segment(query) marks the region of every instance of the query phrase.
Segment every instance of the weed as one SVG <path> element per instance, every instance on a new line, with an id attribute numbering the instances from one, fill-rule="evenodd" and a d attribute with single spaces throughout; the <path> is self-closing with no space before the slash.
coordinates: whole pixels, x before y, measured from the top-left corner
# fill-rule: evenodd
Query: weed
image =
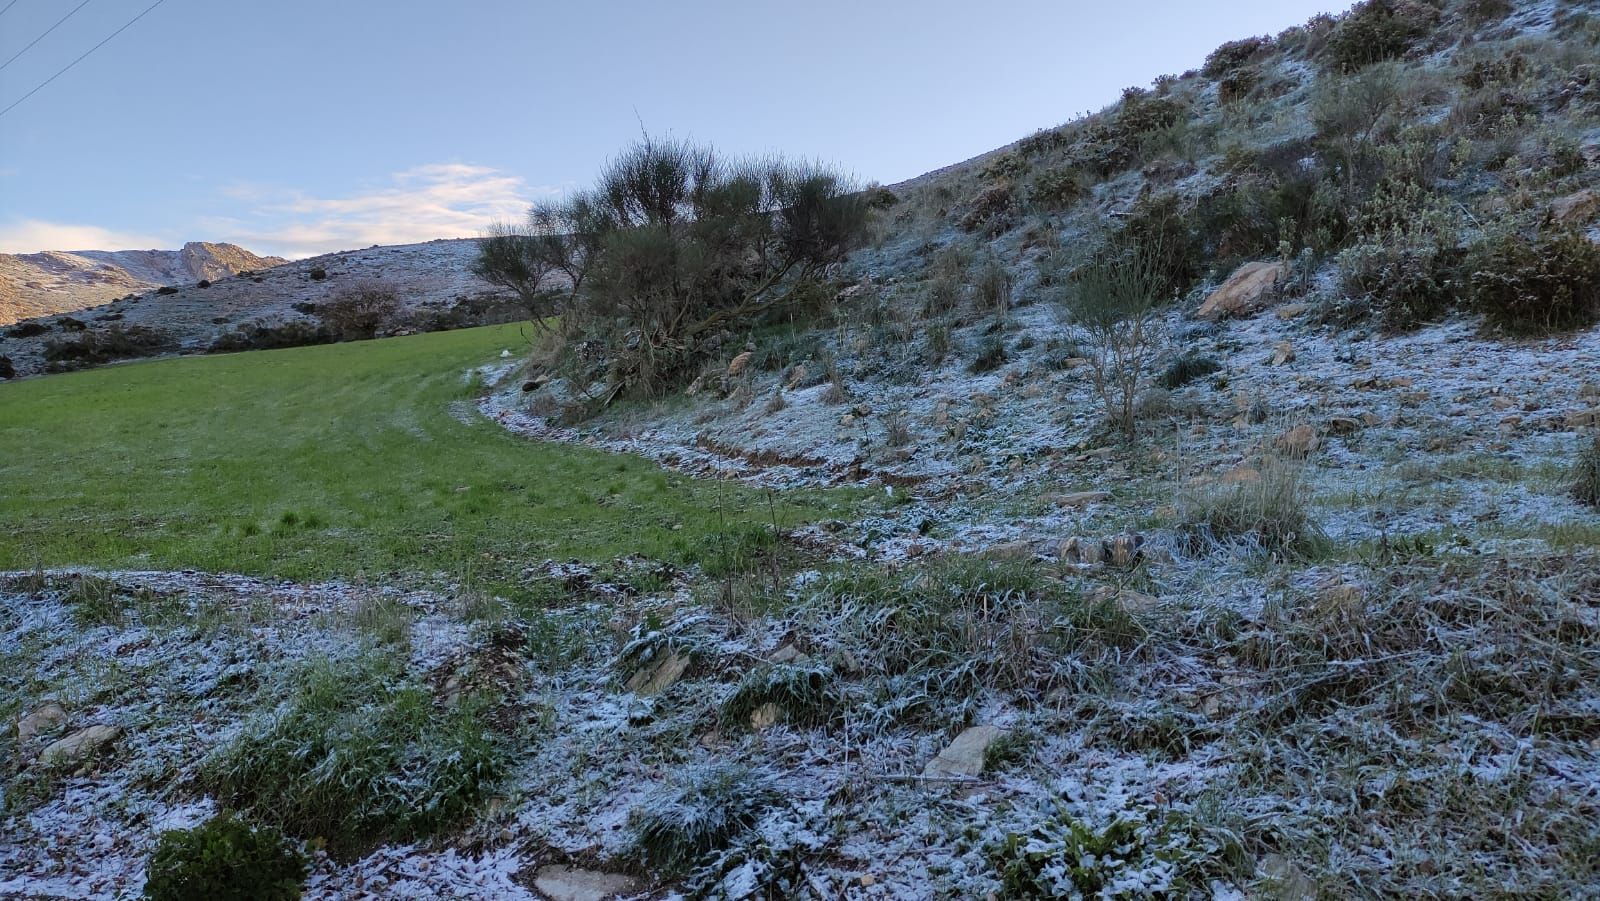
<path id="1" fill-rule="evenodd" d="M 1315 552 L 1324 541 L 1321 531 L 1307 512 L 1308 489 L 1302 465 L 1269 456 L 1252 477 L 1230 486 L 1204 488 L 1181 494 L 1179 507 L 1184 529 L 1190 540 L 1198 546 L 1211 542 L 1228 542 L 1243 539 L 1269 552 L 1305 555 Z"/>
<path id="2" fill-rule="evenodd" d="M 975 375 L 993 371 L 1006 364 L 1009 358 L 1003 337 L 994 334 L 983 341 L 968 370 Z"/>
<path id="3" fill-rule="evenodd" d="M 300 898 L 307 871 L 306 859 L 275 829 L 267 826 L 253 827 L 235 815 L 224 813 L 193 829 L 162 832 L 148 866 L 144 897 L 153 901 L 292 901 Z"/>
<path id="4" fill-rule="evenodd" d="M 841 697 L 834 684 L 834 675 L 830 667 L 815 663 L 799 664 L 771 664 L 756 668 L 745 675 L 733 693 L 721 706 L 721 722 L 731 727 L 747 727 L 764 714 L 768 704 L 775 719 L 803 726 L 825 725 L 837 716 L 841 707 Z"/>
<path id="5" fill-rule="evenodd" d="M 661 788 L 632 811 L 629 818 L 638 847 L 646 865 L 664 872 L 682 872 L 709 854 L 723 849 L 753 825 L 762 812 L 776 802 L 777 796 L 765 771 L 730 763 L 691 768 L 674 784 Z"/>

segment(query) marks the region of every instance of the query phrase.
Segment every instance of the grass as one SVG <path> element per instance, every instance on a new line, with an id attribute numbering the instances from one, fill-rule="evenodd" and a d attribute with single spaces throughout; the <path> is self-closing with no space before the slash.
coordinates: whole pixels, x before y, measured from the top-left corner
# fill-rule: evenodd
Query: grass
<path id="1" fill-rule="evenodd" d="M 0 385 L 0 569 L 64 566 L 217 570 L 292 579 L 397 577 L 441 573 L 514 595 L 524 567 L 546 558 L 602 560 L 635 553 L 670 560 L 692 559 L 724 532 L 775 519 L 785 527 L 833 513 L 855 496 L 844 492 L 785 493 L 773 501 L 738 485 L 692 481 L 639 458 L 517 438 L 473 411 L 466 371 L 523 342 L 514 324 L 348 344 L 145 362 Z"/>

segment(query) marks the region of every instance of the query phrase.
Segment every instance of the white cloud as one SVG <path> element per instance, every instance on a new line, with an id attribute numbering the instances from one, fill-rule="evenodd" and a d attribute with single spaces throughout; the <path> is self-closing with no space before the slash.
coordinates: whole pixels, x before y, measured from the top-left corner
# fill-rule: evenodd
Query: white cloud
<path id="1" fill-rule="evenodd" d="M 208 229 L 257 253 L 272 253 L 295 258 L 380 244 L 414 243 L 440 238 L 477 236 L 494 220 L 520 220 L 533 198 L 558 193 L 557 189 L 529 187 L 523 179 L 491 168 L 461 164 L 428 164 L 392 175 L 387 186 L 345 197 L 319 197 L 298 191 L 279 191 L 255 185 L 236 185 L 224 191 L 231 199 L 253 203 L 254 211 L 245 219 L 212 219 Z"/>
<path id="2" fill-rule="evenodd" d="M 176 245 L 165 239 L 151 235 L 121 232 L 96 226 L 59 223 L 33 219 L 21 219 L 0 225 L 0 253 L 35 253 L 43 251 L 112 250 L 168 248 Z"/>

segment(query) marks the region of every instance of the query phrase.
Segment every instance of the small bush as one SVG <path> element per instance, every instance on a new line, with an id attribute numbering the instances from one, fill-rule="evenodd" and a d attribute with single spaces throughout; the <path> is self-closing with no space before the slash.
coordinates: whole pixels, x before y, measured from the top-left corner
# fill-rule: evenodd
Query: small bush
<path id="1" fill-rule="evenodd" d="M 1167 339 L 1160 311 L 1170 296 L 1166 292 L 1169 274 L 1163 271 L 1169 260 L 1159 236 L 1148 241 L 1134 240 L 1125 249 L 1114 244 L 1073 273 L 1064 301 L 1065 311 L 1081 334 L 1090 372 L 1108 421 L 1131 440 L 1137 427 L 1136 402 L 1149 385 L 1149 367 L 1165 348 Z"/>
<path id="2" fill-rule="evenodd" d="M 1173 390 L 1188 384 L 1198 379 L 1216 372 L 1222 368 L 1220 363 L 1213 358 L 1192 354 L 1184 354 L 1171 362 L 1156 381 L 1159 386 L 1168 390 Z"/>
<path id="3" fill-rule="evenodd" d="M 37 321 L 27 321 L 14 326 L 6 332 L 7 336 L 13 338 L 24 338 L 35 337 L 46 333 L 51 330 L 49 324 Z"/>
<path id="4" fill-rule="evenodd" d="M 148 866 L 144 896 L 154 901 L 289 901 L 300 898 L 307 871 L 306 859 L 274 828 L 252 826 L 230 814 L 223 814 L 194 829 L 163 832 Z"/>
<path id="5" fill-rule="evenodd" d="M 248 323 L 218 335 L 207 349 L 207 353 L 224 353 L 306 346 L 332 343 L 337 340 L 337 335 L 327 327 L 299 319 L 289 319 Z"/>
<path id="6" fill-rule="evenodd" d="M 84 365 L 96 365 L 116 360 L 152 356 L 172 349 L 176 346 L 171 336 L 163 331 L 142 325 L 126 326 L 118 324 L 105 329 L 84 331 L 76 338 L 53 340 L 46 343 L 44 354 L 45 360 L 56 363 L 74 363 Z"/>
<path id="7" fill-rule="evenodd" d="M 1089 189 L 1082 174 L 1077 170 L 1069 168 L 1055 168 L 1041 172 L 1033 179 L 1029 192 L 1029 200 L 1033 206 L 1047 210 L 1063 210 L 1069 208 L 1089 195 Z"/>
<path id="8" fill-rule="evenodd" d="M 1546 229 L 1529 238 L 1510 230 L 1487 237 L 1474 246 L 1468 259 L 1472 304 L 1490 327 L 1509 334 L 1538 334 L 1587 327 L 1600 315 L 1600 248 L 1576 230 Z"/>
<path id="9" fill-rule="evenodd" d="M 1274 42 L 1268 37 L 1252 37 L 1225 43 L 1208 55 L 1200 72 L 1206 78 L 1219 79 L 1250 63 L 1263 51 L 1270 48 Z"/>
<path id="10" fill-rule="evenodd" d="M 311 279 L 317 281 L 325 280 L 328 276 L 327 270 L 321 266 L 315 266 L 310 269 L 308 274 Z"/>
<path id="11" fill-rule="evenodd" d="M 1423 38 L 1428 35 L 1440 16 L 1439 9 L 1418 0 L 1368 0 L 1358 4 L 1340 20 L 1330 37 L 1325 50 L 1329 67 L 1339 72 L 1351 72 L 1372 64 L 1404 56 Z"/>
<path id="12" fill-rule="evenodd" d="M 1573 467 L 1571 491 L 1574 497 L 1586 505 L 1600 507 L 1600 433 L 1585 443 Z"/>
<path id="13" fill-rule="evenodd" d="M 352 284 L 338 290 L 331 299 L 316 308 L 315 314 L 327 328 L 344 340 L 358 340 L 371 339 L 392 321 L 399 307 L 399 297 L 394 288 L 382 282 L 369 281 Z"/>
<path id="14" fill-rule="evenodd" d="M 760 815 L 778 799 L 766 773 L 732 763 L 691 769 L 678 784 L 662 788 L 631 812 L 629 820 L 645 865 L 670 874 L 687 870 L 708 854 L 725 849 L 756 822 Z"/>
<path id="15" fill-rule="evenodd" d="M 973 301 L 976 309 L 985 312 L 1004 314 L 1011 309 L 1013 283 L 1011 274 L 997 256 L 988 253 L 978 268 L 973 280 Z"/>
<path id="16" fill-rule="evenodd" d="M 0 355 L 0 379 L 13 379 L 16 375 L 15 365 L 9 356 Z"/>

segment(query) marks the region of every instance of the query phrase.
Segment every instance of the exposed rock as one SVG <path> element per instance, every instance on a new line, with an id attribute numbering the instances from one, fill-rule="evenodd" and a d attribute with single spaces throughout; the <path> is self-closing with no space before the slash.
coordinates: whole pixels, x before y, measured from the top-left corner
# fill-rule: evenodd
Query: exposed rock
<path id="1" fill-rule="evenodd" d="M 727 370 L 727 375 L 732 376 L 736 376 L 740 374 L 748 367 L 749 363 L 753 356 L 753 352 L 747 350 L 739 354 L 732 359 Z"/>
<path id="2" fill-rule="evenodd" d="M 750 713 L 750 725 L 753 731 L 762 731 L 776 724 L 781 717 L 781 710 L 775 702 L 768 702 L 761 705 Z"/>
<path id="3" fill-rule="evenodd" d="M 1121 567 L 1132 566 L 1139 558 L 1139 552 L 1144 542 L 1143 537 L 1135 534 L 1124 534 L 1115 536 L 1107 541 L 1105 547 L 1106 554 L 1113 565 Z"/>
<path id="4" fill-rule="evenodd" d="M 1286 455 L 1296 458 L 1304 458 L 1318 449 L 1321 444 L 1321 437 L 1315 428 L 1308 424 L 1302 424 L 1292 428 L 1280 435 L 1276 442 L 1277 448 Z"/>
<path id="5" fill-rule="evenodd" d="M 984 556 L 990 559 L 1004 561 L 1024 561 L 1032 559 L 1036 552 L 1031 542 L 1024 540 L 1004 542 L 991 546 L 984 551 Z"/>
<path id="6" fill-rule="evenodd" d="M 924 776 L 978 776 L 984 771 L 986 751 L 1002 735 L 1002 730 L 993 725 L 981 725 L 968 728 L 959 735 L 924 768 Z"/>
<path id="7" fill-rule="evenodd" d="M 628 690 L 641 695 L 651 695 L 659 693 L 676 682 L 688 668 L 690 657 L 686 654 L 681 654 L 676 650 L 671 650 L 657 663 L 640 668 L 628 679 L 625 686 Z"/>
<path id="8" fill-rule="evenodd" d="M 1600 192 L 1592 188 L 1587 188 L 1552 201 L 1549 210 L 1551 220 L 1564 225 L 1583 225 L 1600 215 Z"/>
<path id="9" fill-rule="evenodd" d="M 1059 496 L 1056 501 L 1058 506 L 1075 509 L 1085 507 L 1090 505 L 1104 502 L 1110 499 L 1111 495 L 1108 491 L 1097 490 L 1072 493 Z"/>
<path id="10" fill-rule="evenodd" d="M 1090 600 L 1095 603 L 1111 602 L 1124 611 L 1130 613 L 1142 613 L 1154 609 L 1160 605 L 1160 599 L 1146 593 L 1130 589 L 1119 589 L 1112 586 L 1099 586 L 1090 595 Z"/>
<path id="11" fill-rule="evenodd" d="M 1294 361 L 1296 357 L 1295 349 L 1291 343 L 1287 341 L 1280 341 L 1275 345 L 1273 353 L 1270 359 L 1270 365 L 1277 366 L 1281 366 Z"/>
<path id="12" fill-rule="evenodd" d="M 1103 542 L 1097 539 L 1087 539 L 1076 537 L 1071 537 L 1061 544 L 1059 555 L 1064 562 L 1096 565 L 1104 561 L 1105 555 Z"/>
<path id="13" fill-rule="evenodd" d="M 16 730 L 19 744 L 28 742 L 37 735 L 51 730 L 65 722 L 67 715 L 65 709 L 57 702 L 49 702 L 24 716 L 17 723 Z"/>
<path id="14" fill-rule="evenodd" d="M 1568 428 L 1593 428 L 1600 424 L 1600 409 L 1589 409 L 1569 410 L 1565 415 L 1565 423 Z"/>
<path id="15" fill-rule="evenodd" d="M 777 664 L 802 663 L 809 661 L 809 656 L 801 652 L 792 644 L 785 644 L 768 657 L 768 662 Z"/>
<path id="16" fill-rule="evenodd" d="M 118 726 L 102 725 L 95 725 L 74 732 L 50 744 L 40 754 L 40 762 L 49 766 L 78 764 L 97 753 L 100 749 L 120 736 L 121 730 Z"/>
<path id="17" fill-rule="evenodd" d="M 535 874 L 534 885 L 542 895 L 554 901 L 606 901 L 613 898 L 635 894 L 639 889 L 637 882 L 632 878 L 621 874 L 615 874 L 560 865 L 542 867 Z"/>
<path id="18" fill-rule="evenodd" d="M 1288 273 L 1287 267 L 1281 262 L 1258 261 L 1242 265 L 1215 291 L 1208 297 L 1197 312 L 1199 318 L 1214 321 L 1224 316 L 1247 317 L 1265 308 L 1272 298 L 1273 290 Z"/>

